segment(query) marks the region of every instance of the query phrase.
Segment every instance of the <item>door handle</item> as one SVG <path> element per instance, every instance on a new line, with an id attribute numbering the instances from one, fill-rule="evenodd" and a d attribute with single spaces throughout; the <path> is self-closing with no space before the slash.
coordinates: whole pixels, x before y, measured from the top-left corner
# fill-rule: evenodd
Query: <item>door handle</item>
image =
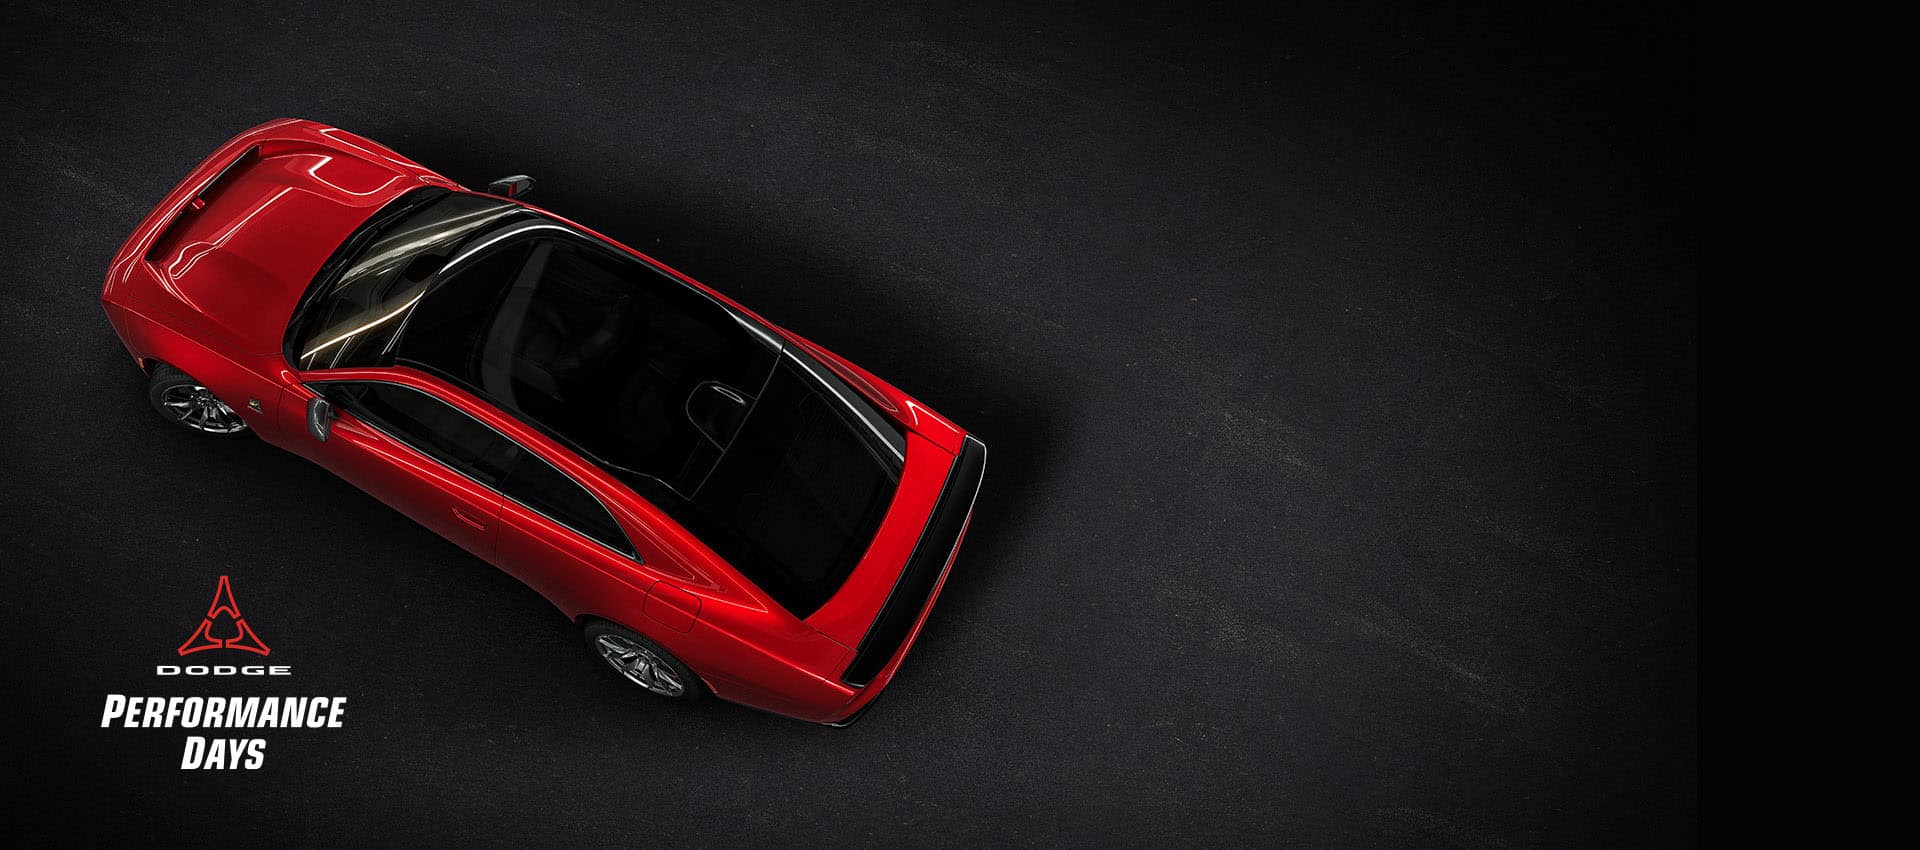
<path id="1" fill-rule="evenodd" d="M 472 512 L 464 506 L 454 506 L 453 512 L 461 521 L 478 530 L 484 530 L 488 527 L 485 518 Z"/>

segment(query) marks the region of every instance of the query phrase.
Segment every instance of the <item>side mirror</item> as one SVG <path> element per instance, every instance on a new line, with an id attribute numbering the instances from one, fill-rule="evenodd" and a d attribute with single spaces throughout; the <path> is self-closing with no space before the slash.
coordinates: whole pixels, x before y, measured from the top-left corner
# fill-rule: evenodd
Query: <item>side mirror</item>
<path id="1" fill-rule="evenodd" d="M 309 433 L 315 439 L 323 443 L 328 440 L 332 423 L 336 417 L 335 411 L 329 401 L 322 397 L 315 397 L 307 404 L 306 419 Z"/>
<path id="2" fill-rule="evenodd" d="M 530 176 L 522 174 L 503 177 L 491 182 L 486 188 L 486 192 L 493 195 L 510 198 L 517 198 L 525 195 L 531 191 L 535 182 Z"/>

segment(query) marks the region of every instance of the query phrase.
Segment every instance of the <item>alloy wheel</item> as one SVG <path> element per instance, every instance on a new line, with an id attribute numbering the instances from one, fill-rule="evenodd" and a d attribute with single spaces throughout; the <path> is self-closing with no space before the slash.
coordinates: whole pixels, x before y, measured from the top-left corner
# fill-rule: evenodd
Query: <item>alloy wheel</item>
<path id="1" fill-rule="evenodd" d="M 216 434 L 230 434 L 245 430 L 247 426 L 234 410 L 217 398 L 204 386 L 183 384 L 166 388 L 161 396 L 161 404 L 178 422 L 196 430 Z"/>
<path id="2" fill-rule="evenodd" d="M 604 660 L 629 680 L 651 692 L 668 697 L 677 697 L 685 694 L 685 687 L 675 672 L 659 656 L 643 645 L 617 634 L 605 634 L 596 638 L 596 647 Z"/>

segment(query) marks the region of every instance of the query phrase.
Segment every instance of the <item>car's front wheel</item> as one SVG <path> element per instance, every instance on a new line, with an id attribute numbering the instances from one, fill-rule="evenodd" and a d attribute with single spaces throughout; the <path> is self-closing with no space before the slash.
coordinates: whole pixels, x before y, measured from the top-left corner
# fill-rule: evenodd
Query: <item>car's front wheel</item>
<path id="1" fill-rule="evenodd" d="M 149 384 L 149 401 L 164 418 L 176 425 L 204 433 L 226 436 L 244 433 L 249 427 L 234 410 L 216 397 L 202 384 L 174 367 L 163 363 L 153 368 Z"/>
<path id="2" fill-rule="evenodd" d="M 689 668 L 657 644 L 632 630 L 605 621 L 592 621 L 585 627 L 585 636 L 590 649 L 606 664 L 628 681 L 655 695 L 669 699 L 689 701 L 699 698 L 704 690 L 701 681 Z"/>

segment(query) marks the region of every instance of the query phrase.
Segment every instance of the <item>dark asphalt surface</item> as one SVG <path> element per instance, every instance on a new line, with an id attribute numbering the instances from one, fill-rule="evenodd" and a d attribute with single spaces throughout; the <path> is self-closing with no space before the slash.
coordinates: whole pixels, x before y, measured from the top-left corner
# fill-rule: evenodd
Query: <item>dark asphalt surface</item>
<path id="1" fill-rule="evenodd" d="M 1008 3 L 913 9 L 882 3 L 725 8 L 628 4 L 184 4 L 176 10 L 9 1 L 0 20 L 5 281 L 0 294 L 0 552 L 5 552 L 10 832 L 61 843 L 121 836 L 156 842 L 711 845 L 954 845 L 1633 846 L 1693 844 L 1698 832 L 1698 413 L 1691 7 L 1583 6 L 1125 10 Z M 318 469 L 260 443 L 202 440 L 158 421 L 95 300 L 109 255 L 144 212 L 204 153 L 238 130 L 288 114 L 367 134 L 468 183 L 522 170 L 541 178 L 536 200 L 675 265 L 879 373 L 984 436 L 994 453 L 973 531 L 918 650 L 877 709 L 851 730 L 819 729 L 723 704 L 663 711 L 595 666 L 568 625 L 534 593 Z M 183 730 L 97 728 L 105 694 L 278 693 L 349 696 L 345 729 L 269 731 L 266 768 L 225 774 L 178 770 Z M 173 683 L 152 675 L 191 631 L 221 573 L 291 681 Z"/>

